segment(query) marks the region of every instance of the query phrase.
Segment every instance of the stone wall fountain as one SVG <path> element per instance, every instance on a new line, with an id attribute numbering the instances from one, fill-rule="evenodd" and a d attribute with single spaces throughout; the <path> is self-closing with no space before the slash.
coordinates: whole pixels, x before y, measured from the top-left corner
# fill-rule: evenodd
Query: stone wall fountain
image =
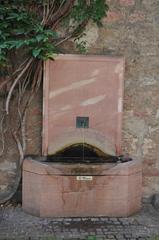
<path id="1" fill-rule="evenodd" d="M 45 62 L 43 93 L 43 133 L 42 137 L 43 145 L 43 157 L 40 162 L 32 158 L 25 158 L 23 166 L 23 208 L 26 212 L 43 217 L 61 217 L 92 216 L 128 216 L 139 210 L 141 205 L 142 183 L 142 170 L 140 161 L 133 160 L 125 157 L 119 157 L 122 153 L 121 148 L 122 120 L 123 93 L 124 61 L 123 57 L 90 56 L 71 55 L 60 55 L 53 61 L 49 61 Z"/>

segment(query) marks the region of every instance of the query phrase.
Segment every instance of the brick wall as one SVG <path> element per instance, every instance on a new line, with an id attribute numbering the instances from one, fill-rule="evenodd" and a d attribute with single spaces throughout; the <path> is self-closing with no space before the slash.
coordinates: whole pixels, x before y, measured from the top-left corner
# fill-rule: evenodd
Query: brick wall
<path id="1" fill-rule="evenodd" d="M 146 198 L 159 191 L 159 162 L 158 155 L 159 133 L 159 57 L 159 26 L 159 2 L 155 0 L 107 0 L 110 7 L 107 18 L 103 19 L 103 23 L 104 27 L 97 29 L 92 23 L 86 28 L 87 36 L 83 37 L 87 40 L 88 54 L 120 55 L 124 55 L 126 59 L 124 109 L 123 134 L 123 153 L 127 152 L 136 157 L 139 161 L 143 161 L 143 193 Z M 28 130 L 28 144 L 27 153 L 37 154 L 41 152 L 41 124 L 42 102 L 42 93 L 40 92 L 32 104 L 29 116 L 27 128 Z M 5 158 L 0 158 L 0 194 L 8 189 L 13 182 L 15 174 L 15 164 L 17 156 L 15 152 L 15 145 L 10 148 L 10 155 Z M 66 47 L 70 49 L 72 42 L 69 42 Z M 68 52 L 73 53 L 73 49 Z"/>

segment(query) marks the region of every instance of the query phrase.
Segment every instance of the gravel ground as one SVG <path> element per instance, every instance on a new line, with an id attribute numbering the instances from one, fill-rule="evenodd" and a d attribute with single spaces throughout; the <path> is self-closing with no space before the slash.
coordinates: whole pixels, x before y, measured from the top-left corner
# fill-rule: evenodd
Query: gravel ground
<path id="1" fill-rule="evenodd" d="M 94 218 L 96 217 L 86 218 L 40 218 L 33 216 L 27 214 L 23 212 L 21 206 L 1 206 L 0 211 L 0 240 L 14 239 L 20 240 L 24 239 L 29 240 L 59 240 L 66 239 L 101 240 L 105 239 L 110 240 L 144 240 L 148 239 L 159 240 L 159 225 L 159 213 L 149 204 L 145 204 L 142 209 L 139 213 L 131 217 L 127 218 L 114 218 L 102 217 Z"/>

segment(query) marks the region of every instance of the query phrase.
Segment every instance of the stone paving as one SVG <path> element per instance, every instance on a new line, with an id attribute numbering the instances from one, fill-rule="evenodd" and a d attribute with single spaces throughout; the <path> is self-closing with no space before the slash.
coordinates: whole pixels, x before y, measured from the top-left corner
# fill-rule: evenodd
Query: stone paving
<path id="1" fill-rule="evenodd" d="M 159 225 L 159 213 L 149 204 L 145 204 L 140 212 L 140 213 L 128 218 L 114 218 L 102 217 L 94 218 L 96 217 L 88 218 L 53 218 L 40 218 L 29 215 L 23 212 L 21 207 L 0 207 L 0 240 L 14 239 L 21 240 L 23 239 L 28 240 L 56 240 L 69 239 L 76 240 L 74 239 L 93 240 L 146 240 L 148 239 L 159 240 Z"/>

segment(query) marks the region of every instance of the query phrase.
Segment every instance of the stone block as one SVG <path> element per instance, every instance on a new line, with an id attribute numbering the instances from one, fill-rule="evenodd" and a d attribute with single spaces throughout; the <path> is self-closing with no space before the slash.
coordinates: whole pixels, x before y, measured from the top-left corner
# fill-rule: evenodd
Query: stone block
<path id="1" fill-rule="evenodd" d="M 98 216 L 121 217 L 128 216 L 134 213 L 140 209 L 141 205 L 142 181 L 142 172 L 141 163 L 135 160 L 130 162 L 112 165 L 108 168 L 107 163 L 103 164 L 79 164 L 78 169 L 81 168 L 80 175 L 83 176 L 92 176 L 91 180 L 78 180 L 77 177 L 73 170 L 77 168 L 77 164 L 69 164 L 41 163 L 37 161 L 29 159 L 25 159 L 23 166 L 23 207 L 24 211 L 37 216 L 46 217 L 89 217 Z M 92 169 L 94 169 L 94 173 L 92 173 Z"/>
<path id="2" fill-rule="evenodd" d="M 121 6 L 133 6 L 135 4 L 135 0 L 121 0 L 119 1 Z"/>

